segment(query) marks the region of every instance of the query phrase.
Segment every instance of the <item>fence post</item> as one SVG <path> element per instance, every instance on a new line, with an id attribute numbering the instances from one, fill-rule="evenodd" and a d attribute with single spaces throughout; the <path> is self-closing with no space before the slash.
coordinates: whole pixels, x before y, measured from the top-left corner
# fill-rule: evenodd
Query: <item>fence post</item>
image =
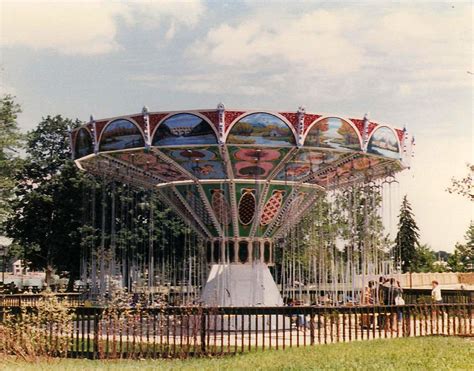
<path id="1" fill-rule="evenodd" d="M 314 314 L 314 310 L 312 306 L 310 309 L 310 344 L 313 345 L 314 345 L 314 337 L 315 339 L 314 332 L 314 318 L 315 320 Z"/>
<path id="2" fill-rule="evenodd" d="M 201 351 L 202 353 L 206 353 L 206 315 L 204 311 L 201 314 L 200 336 L 201 338 Z"/>
<path id="3" fill-rule="evenodd" d="M 98 311 L 94 311 L 94 329 L 93 348 L 93 359 L 100 359 L 99 348 L 99 343 L 100 339 L 99 332 L 99 318 L 100 312 Z"/>

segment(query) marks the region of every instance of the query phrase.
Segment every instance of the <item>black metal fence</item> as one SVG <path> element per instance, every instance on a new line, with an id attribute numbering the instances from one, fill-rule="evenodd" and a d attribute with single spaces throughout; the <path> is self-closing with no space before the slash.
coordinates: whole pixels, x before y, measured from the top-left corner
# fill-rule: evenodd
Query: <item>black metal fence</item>
<path id="1" fill-rule="evenodd" d="M 194 307 L 172 307 L 117 310 L 80 307 L 71 309 L 73 316 L 68 326 L 60 326 L 55 330 L 50 327 L 44 334 L 45 338 L 56 342 L 67 339 L 67 357 L 85 357 L 93 359 L 182 357 L 233 354 L 254 350 L 260 351 L 269 348 L 280 349 L 330 343 L 387 338 L 441 335 L 473 335 L 473 303 L 453 304 L 382 306 L 334 307 L 237 307 L 214 308 Z M 11 308 L 0 307 L 0 311 L 21 312 L 19 307 Z"/>

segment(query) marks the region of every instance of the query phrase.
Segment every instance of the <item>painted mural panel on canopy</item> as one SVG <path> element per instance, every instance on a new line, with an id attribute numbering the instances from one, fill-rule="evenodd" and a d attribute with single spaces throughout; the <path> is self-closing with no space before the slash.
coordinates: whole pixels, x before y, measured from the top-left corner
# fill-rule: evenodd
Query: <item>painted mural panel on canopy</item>
<path id="1" fill-rule="evenodd" d="M 80 158 L 85 156 L 94 152 L 94 148 L 91 135 L 90 134 L 85 128 L 81 128 L 77 133 L 76 138 L 74 149 L 75 149 L 75 158 Z"/>
<path id="2" fill-rule="evenodd" d="M 294 156 L 292 160 L 285 164 L 284 168 L 276 175 L 275 179 L 285 181 L 298 181 L 323 168 L 338 159 L 342 155 L 332 152 L 302 149 Z"/>
<path id="3" fill-rule="evenodd" d="M 152 174 L 162 179 L 167 182 L 185 180 L 187 179 L 187 177 L 171 165 L 159 158 L 156 154 L 142 150 L 137 151 L 129 151 L 121 153 L 114 153 L 112 156 L 124 162 L 129 163 L 134 166 Z"/>
<path id="4" fill-rule="evenodd" d="M 229 151 L 235 177 L 247 179 L 260 179 L 267 178 L 284 157 L 288 150 L 287 148 L 269 148 L 249 147 L 243 148 L 230 146 Z"/>
<path id="5" fill-rule="evenodd" d="M 187 113 L 179 113 L 168 118 L 158 126 L 153 138 L 152 143 L 153 146 L 170 146 L 193 145 L 217 144 L 217 138 L 215 133 L 210 124 L 200 117 L 196 115 Z"/>
<path id="6" fill-rule="evenodd" d="M 226 178 L 222 159 L 218 150 L 216 147 L 192 147 L 194 148 L 182 149 L 161 149 L 161 151 L 175 161 L 186 170 L 198 178 L 203 179 L 221 179 Z"/>
<path id="7" fill-rule="evenodd" d="M 244 117 L 234 124 L 229 133 L 227 140 L 227 144 L 240 144 L 278 146 L 294 146 L 296 143 L 293 133 L 287 124 L 279 118 L 273 115 L 265 113 L 255 113 Z"/>
<path id="8" fill-rule="evenodd" d="M 381 127 L 376 129 L 369 141 L 367 149 L 367 152 L 373 154 L 395 159 L 399 159 L 400 157 L 398 140 L 393 130 L 387 127 Z"/>
<path id="9" fill-rule="evenodd" d="M 99 150 L 102 151 L 108 151 L 126 149 L 130 148 L 145 147 L 144 139 L 139 129 L 135 124 L 128 120 L 122 119 L 118 119 L 107 125 L 101 136 Z"/>
<path id="10" fill-rule="evenodd" d="M 358 155 L 347 162 L 347 158 L 351 156 L 350 154 L 341 155 L 338 157 L 343 161 L 340 165 L 334 168 L 330 168 L 325 171 L 322 169 L 321 173 L 316 175 L 313 179 L 309 180 L 309 183 L 316 184 L 325 187 L 331 184 L 337 184 L 341 185 L 361 177 L 366 178 L 370 178 L 373 174 L 376 167 L 380 165 L 382 160 L 377 158 L 364 155 Z"/>
<path id="11" fill-rule="evenodd" d="M 306 137 L 304 144 L 304 146 L 319 147 L 340 150 L 361 150 L 361 147 L 358 135 L 354 128 L 347 122 L 339 118 L 332 117 L 323 119 L 318 122 L 311 128 Z"/>

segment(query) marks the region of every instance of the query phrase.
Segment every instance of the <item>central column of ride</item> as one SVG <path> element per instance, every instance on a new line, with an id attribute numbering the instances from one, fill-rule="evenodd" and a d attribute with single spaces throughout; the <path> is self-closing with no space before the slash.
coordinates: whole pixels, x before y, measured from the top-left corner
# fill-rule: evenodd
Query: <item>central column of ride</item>
<path id="1" fill-rule="evenodd" d="M 282 297 L 269 269 L 269 265 L 273 265 L 273 241 L 261 239 L 256 240 L 242 239 L 236 239 L 231 241 L 217 240 L 209 242 L 207 256 L 210 267 L 210 273 L 201 295 L 201 303 L 207 306 L 279 306 L 283 305 Z"/>

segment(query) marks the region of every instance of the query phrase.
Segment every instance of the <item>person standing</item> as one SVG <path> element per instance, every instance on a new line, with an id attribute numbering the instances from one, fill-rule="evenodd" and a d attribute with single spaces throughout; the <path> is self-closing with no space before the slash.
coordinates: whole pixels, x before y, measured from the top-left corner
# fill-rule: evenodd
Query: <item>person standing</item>
<path id="1" fill-rule="evenodd" d="M 368 287 L 365 288 L 364 296 L 363 300 L 363 304 L 366 305 L 373 305 L 374 303 L 374 281 L 369 281 L 368 283 Z"/>
<path id="2" fill-rule="evenodd" d="M 433 302 L 437 304 L 441 304 L 442 302 L 441 287 L 440 289 L 438 281 L 434 280 L 432 282 L 432 290 L 431 294 Z"/>
<path id="3" fill-rule="evenodd" d="M 389 281 L 390 285 L 387 291 L 387 304 L 391 306 L 397 305 L 397 300 L 396 298 L 402 294 L 402 290 L 399 283 L 397 286 L 395 278 L 391 277 Z M 396 313 L 393 312 L 393 308 L 391 308 L 388 316 L 390 325 L 386 327 L 393 331 L 398 331 L 397 318 L 401 313 L 399 308 L 396 309 Z"/>

